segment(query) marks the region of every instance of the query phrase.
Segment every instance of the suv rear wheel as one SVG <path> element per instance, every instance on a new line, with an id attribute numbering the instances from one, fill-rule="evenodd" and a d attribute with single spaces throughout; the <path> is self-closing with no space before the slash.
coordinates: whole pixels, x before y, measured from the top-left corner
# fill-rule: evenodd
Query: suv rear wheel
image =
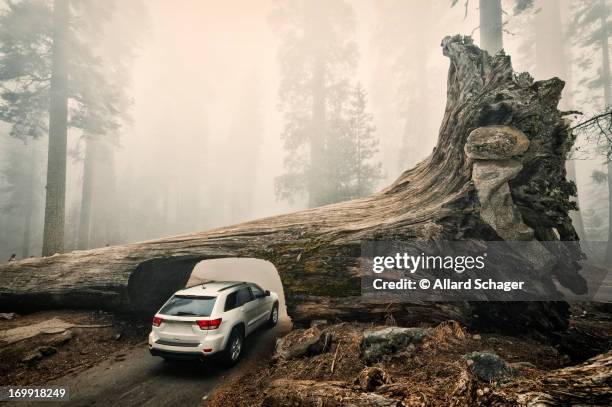
<path id="1" fill-rule="evenodd" d="M 230 367 L 236 364 L 240 358 L 242 354 L 242 350 L 244 342 L 244 336 L 238 327 L 235 327 L 232 331 L 227 343 L 226 347 L 223 353 L 222 357 L 224 365 Z"/>

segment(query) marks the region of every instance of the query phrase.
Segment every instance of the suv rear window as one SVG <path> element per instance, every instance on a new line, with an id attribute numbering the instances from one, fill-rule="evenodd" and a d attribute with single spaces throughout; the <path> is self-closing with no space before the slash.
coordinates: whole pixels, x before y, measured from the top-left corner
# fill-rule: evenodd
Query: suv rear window
<path id="1" fill-rule="evenodd" d="M 183 296 L 174 296 L 169 301 L 158 313 L 171 316 L 192 316 L 205 317 L 210 316 L 217 297 L 205 297 Z"/>

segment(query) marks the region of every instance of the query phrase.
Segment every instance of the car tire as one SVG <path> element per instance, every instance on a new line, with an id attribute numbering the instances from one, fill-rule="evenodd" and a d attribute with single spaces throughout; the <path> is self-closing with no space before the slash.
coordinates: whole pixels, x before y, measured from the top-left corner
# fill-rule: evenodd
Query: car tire
<path id="1" fill-rule="evenodd" d="M 235 365 L 239 361 L 242 354 L 244 343 L 244 336 L 239 328 L 235 327 L 232 331 L 228 340 L 225 350 L 223 351 L 222 358 L 223 365 L 230 367 Z"/>
<path id="2" fill-rule="evenodd" d="M 279 306 L 277 301 L 273 305 L 267 324 L 268 327 L 271 328 L 277 325 L 279 316 Z"/>

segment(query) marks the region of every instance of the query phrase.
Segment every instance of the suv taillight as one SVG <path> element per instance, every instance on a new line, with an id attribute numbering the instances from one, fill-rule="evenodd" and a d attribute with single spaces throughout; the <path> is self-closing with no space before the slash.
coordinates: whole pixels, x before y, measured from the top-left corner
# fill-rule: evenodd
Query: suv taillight
<path id="1" fill-rule="evenodd" d="M 220 325 L 222 321 L 221 317 L 217 319 L 211 320 L 197 320 L 196 322 L 202 331 L 203 330 L 213 330 L 219 328 Z"/>
<path id="2" fill-rule="evenodd" d="M 153 316 L 152 324 L 153 326 L 158 327 L 160 326 L 163 321 L 164 320 L 160 317 L 156 317 L 158 316 L 154 317 Z"/>

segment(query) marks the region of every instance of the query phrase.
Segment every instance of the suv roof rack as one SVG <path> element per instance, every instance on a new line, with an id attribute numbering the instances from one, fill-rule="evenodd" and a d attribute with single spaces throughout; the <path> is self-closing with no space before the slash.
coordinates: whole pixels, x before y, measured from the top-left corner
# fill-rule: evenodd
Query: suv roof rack
<path id="1" fill-rule="evenodd" d="M 246 282 L 239 282 L 237 283 L 231 284 L 225 287 L 219 289 L 218 292 L 219 292 L 235 287 L 246 284 Z"/>

